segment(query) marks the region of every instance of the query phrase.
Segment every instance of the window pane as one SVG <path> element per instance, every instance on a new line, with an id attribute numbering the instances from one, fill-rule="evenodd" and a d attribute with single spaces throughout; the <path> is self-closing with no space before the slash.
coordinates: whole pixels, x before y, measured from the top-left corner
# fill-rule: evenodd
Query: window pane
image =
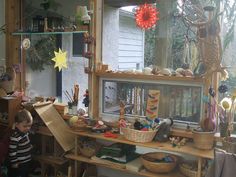
<path id="1" fill-rule="evenodd" d="M 172 117 L 175 121 L 179 122 L 183 121 L 195 123 L 199 122 L 201 115 L 201 104 L 202 86 L 191 86 L 177 85 L 158 83 L 147 83 L 133 82 L 117 81 L 103 80 L 102 85 L 103 95 L 102 99 L 103 107 L 102 106 L 103 113 L 108 114 L 119 115 L 120 107 L 120 101 L 123 101 L 125 104 L 125 112 L 126 116 L 142 116 L 144 117 L 148 115 L 149 111 L 156 111 L 155 107 L 158 107 L 157 111 L 157 117 L 165 118 Z M 150 97 L 153 97 L 149 94 L 154 91 L 158 91 L 161 96 L 151 99 L 151 107 L 148 106 Z"/>

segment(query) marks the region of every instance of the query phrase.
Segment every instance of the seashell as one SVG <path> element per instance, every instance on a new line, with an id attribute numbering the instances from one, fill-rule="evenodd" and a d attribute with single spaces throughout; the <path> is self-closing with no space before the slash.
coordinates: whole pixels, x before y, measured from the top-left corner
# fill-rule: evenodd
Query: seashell
<path id="1" fill-rule="evenodd" d="M 177 68 L 176 71 L 176 73 L 178 73 L 182 75 L 183 76 L 185 76 L 185 70 L 182 68 Z"/>
<path id="2" fill-rule="evenodd" d="M 166 68 L 163 69 L 158 73 L 163 75 L 166 76 L 170 76 L 172 72 L 171 71 L 170 69 Z"/>
<path id="3" fill-rule="evenodd" d="M 189 69 L 186 69 L 185 72 L 185 76 L 189 76 L 192 77 L 193 76 L 193 72 Z"/>
<path id="4" fill-rule="evenodd" d="M 146 67 L 142 70 L 143 74 L 148 74 L 146 75 L 152 74 L 152 69 L 150 67 Z"/>
<path id="5" fill-rule="evenodd" d="M 153 66 L 152 73 L 153 74 L 159 74 L 160 70 L 158 66 Z"/>

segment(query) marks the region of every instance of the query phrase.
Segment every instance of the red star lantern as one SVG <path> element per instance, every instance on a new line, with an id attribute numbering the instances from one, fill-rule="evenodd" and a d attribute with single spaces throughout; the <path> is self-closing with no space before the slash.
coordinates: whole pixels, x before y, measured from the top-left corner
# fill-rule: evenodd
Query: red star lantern
<path id="1" fill-rule="evenodd" d="M 145 4 L 138 7 L 135 14 L 135 18 L 137 26 L 143 29 L 149 29 L 154 26 L 156 25 L 156 23 L 159 19 L 158 14 L 160 13 L 157 10 L 157 8 L 150 4 Z"/>

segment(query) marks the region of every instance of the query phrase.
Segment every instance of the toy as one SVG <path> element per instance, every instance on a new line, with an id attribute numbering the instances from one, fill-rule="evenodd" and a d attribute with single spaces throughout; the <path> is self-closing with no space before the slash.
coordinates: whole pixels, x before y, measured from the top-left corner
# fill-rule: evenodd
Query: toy
<path id="1" fill-rule="evenodd" d="M 84 107 L 88 107 L 89 105 L 89 92 L 87 88 L 84 95 L 85 98 L 84 98 L 82 103 L 86 106 Z"/>

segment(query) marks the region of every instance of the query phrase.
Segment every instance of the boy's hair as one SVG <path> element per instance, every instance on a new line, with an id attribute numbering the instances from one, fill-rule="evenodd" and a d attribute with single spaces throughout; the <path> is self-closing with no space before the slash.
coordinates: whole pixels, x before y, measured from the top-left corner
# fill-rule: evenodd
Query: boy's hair
<path id="1" fill-rule="evenodd" d="M 32 122 L 33 119 L 30 112 L 25 109 L 22 110 L 18 112 L 17 113 L 15 117 L 15 121 L 16 123 L 20 123 L 26 121 L 28 123 Z"/>

